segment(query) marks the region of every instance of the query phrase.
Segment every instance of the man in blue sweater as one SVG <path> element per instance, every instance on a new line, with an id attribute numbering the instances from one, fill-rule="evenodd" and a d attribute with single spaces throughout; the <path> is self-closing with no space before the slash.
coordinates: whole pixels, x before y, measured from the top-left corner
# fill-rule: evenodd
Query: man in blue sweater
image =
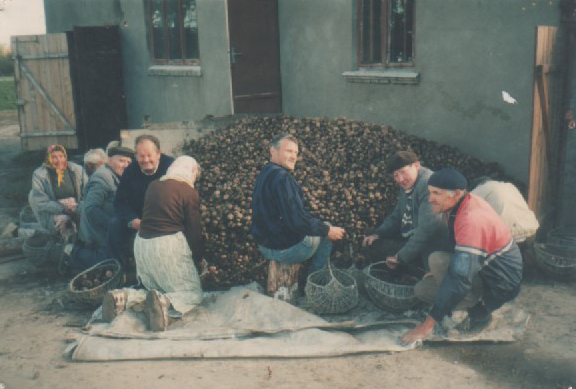
<path id="1" fill-rule="evenodd" d="M 126 168 L 120 180 L 114 201 L 116 215 L 111 218 L 108 231 L 108 248 L 110 257 L 118 259 L 124 266 L 130 249 L 129 244 L 139 230 L 143 211 L 145 193 L 150 183 L 166 174 L 168 168 L 175 159 L 161 153 L 159 140 L 155 136 L 149 135 L 141 135 L 135 139 L 136 162 Z"/>
<path id="2" fill-rule="evenodd" d="M 262 170 L 257 178 L 252 201 L 252 219 L 251 232 L 257 243 L 261 252 L 266 259 L 287 263 L 301 263 L 312 258 L 308 272 L 318 271 L 326 264 L 331 252 L 332 246 L 331 241 L 342 239 L 345 233 L 344 228 L 332 226 L 316 218 L 305 209 L 305 201 L 302 189 L 292 176 L 290 172 L 294 170 L 298 155 L 298 140 L 290 134 L 281 134 L 273 138 L 270 144 L 270 161 Z"/>

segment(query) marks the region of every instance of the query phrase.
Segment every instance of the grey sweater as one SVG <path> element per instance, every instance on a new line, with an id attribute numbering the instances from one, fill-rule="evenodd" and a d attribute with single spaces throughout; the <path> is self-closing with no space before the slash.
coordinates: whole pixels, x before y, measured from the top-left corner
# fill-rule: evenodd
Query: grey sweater
<path id="1" fill-rule="evenodd" d="M 41 166 L 34 171 L 32 178 L 32 188 L 28 197 L 29 203 L 38 221 L 42 228 L 52 233 L 54 232 L 54 222 L 52 216 L 64 213 L 62 205 L 57 201 L 53 191 L 48 170 L 45 166 Z M 82 199 L 82 190 L 87 182 L 87 176 L 83 168 L 79 165 L 69 161 L 68 167 L 73 184 L 78 197 L 76 199 L 79 205 L 78 209 L 80 212 L 80 203 Z"/>
<path id="2" fill-rule="evenodd" d="M 429 201 L 428 180 L 433 173 L 429 168 L 421 167 L 419 171 L 417 180 L 413 188 L 412 201 L 412 214 L 413 232 L 403 247 L 397 254 L 397 257 L 400 262 L 409 263 L 416 260 L 429 250 L 432 245 L 437 245 L 438 241 L 447 241 L 448 237 L 446 224 L 443 220 L 442 214 L 434 214 Z M 388 237 L 400 237 L 401 222 L 403 214 L 406 208 L 407 199 L 407 195 L 405 191 L 401 189 L 398 196 L 398 202 L 391 214 L 387 216 L 381 225 L 373 232 L 381 238 Z"/>
<path id="3" fill-rule="evenodd" d="M 89 247 L 95 248 L 106 246 L 106 235 L 110 218 L 115 214 L 114 203 L 114 198 L 119 182 L 119 178 L 106 163 L 98 168 L 90 178 L 85 189 L 85 195 L 82 208 L 82 216 L 79 229 L 79 239 Z"/>

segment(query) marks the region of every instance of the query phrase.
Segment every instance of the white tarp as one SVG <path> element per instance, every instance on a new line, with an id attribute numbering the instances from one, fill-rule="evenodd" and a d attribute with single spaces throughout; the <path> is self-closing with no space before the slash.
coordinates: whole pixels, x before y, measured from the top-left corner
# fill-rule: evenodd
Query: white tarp
<path id="1" fill-rule="evenodd" d="M 369 352 L 396 352 L 410 350 L 418 345 L 402 346 L 399 342 L 401 336 L 419 322 L 413 318 L 392 316 L 381 311 L 364 298 L 359 306 L 346 315 L 330 316 L 323 318 L 287 303 L 268 297 L 253 289 L 238 287 L 227 292 L 208 294 L 201 306 L 163 332 L 151 332 L 146 330 L 146 320 L 142 312 L 128 311 L 109 324 L 94 320 L 86 328 L 86 334 L 80 338 L 72 356 L 75 361 L 99 361 L 145 359 L 190 358 L 276 357 L 320 357 Z M 516 341 L 523 335 L 528 319 L 526 314 L 512 305 L 507 305 L 495 313 L 493 322 L 488 329 L 472 337 L 463 337 L 453 330 L 448 330 L 455 322 L 447 319 L 444 324 L 447 328 L 438 326 L 438 332 L 429 340 L 444 341 Z M 95 318 L 100 314 L 96 310 Z"/>

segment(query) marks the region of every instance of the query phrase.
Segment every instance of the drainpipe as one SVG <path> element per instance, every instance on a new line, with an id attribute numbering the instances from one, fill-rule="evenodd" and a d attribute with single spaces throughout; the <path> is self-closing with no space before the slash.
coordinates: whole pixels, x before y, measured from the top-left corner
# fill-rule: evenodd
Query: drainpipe
<path id="1" fill-rule="evenodd" d="M 564 42 L 564 50 L 562 69 L 562 84 L 561 111 L 563 115 L 557 146 L 557 150 L 560 157 L 559 164 L 560 169 L 559 178 L 556 185 L 557 193 L 561 194 L 559 207 L 556 207 L 555 224 L 564 224 L 559 222 L 563 215 L 573 204 L 574 199 L 564 191 L 564 185 L 567 180 L 565 171 L 566 169 L 567 153 L 576 153 L 576 150 L 567 148 L 567 141 L 569 133 L 576 131 L 576 101 L 572 102 L 572 91 L 576 89 L 574 75 L 576 44 L 576 0 L 560 0 L 560 7 L 561 14 L 560 19 L 560 27 L 562 32 L 565 37 Z M 571 180 L 575 179 L 571 176 Z"/>

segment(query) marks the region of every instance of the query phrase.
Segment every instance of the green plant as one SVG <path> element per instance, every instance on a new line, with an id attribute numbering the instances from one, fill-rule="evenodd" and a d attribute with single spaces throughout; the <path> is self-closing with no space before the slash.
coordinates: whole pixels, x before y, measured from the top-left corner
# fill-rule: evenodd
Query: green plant
<path id="1" fill-rule="evenodd" d="M 0 111 L 13 110 L 17 110 L 16 99 L 16 94 L 14 80 L 12 79 L 8 79 L 6 80 L 0 79 Z"/>

